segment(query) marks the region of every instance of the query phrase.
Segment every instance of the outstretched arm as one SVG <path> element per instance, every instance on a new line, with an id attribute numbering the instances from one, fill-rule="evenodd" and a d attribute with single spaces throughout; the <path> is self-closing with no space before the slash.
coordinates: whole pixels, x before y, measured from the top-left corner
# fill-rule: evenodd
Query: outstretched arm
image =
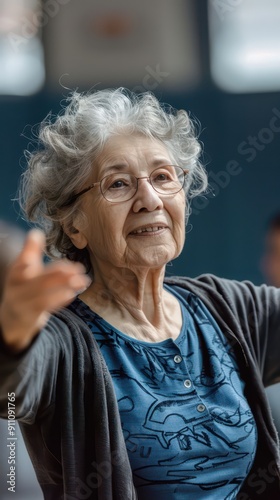
<path id="1" fill-rule="evenodd" d="M 63 259 L 44 266 L 43 255 L 45 240 L 43 233 L 38 230 L 31 230 L 28 235 L 24 246 L 20 254 L 10 268 L 6 280 L 2 301 L 0 307 L 0 322 L 3 340 L 11 351 L 18 352 L 28 347 L 34 338 L 47 323 L 50 313 L 54 312 L 71 302 L 78 291 L 88 285 L 88 279 L 84 272 L 84 266 Z"/>
<path id="2" fill-rule="evenodd" d="M 2 331 L 0 346 L 0 414 L 1 418 L 7 418 L 8 394 L 15 394 L 15 417 L 27 423 L 33 422 L 39 410 L 44 411 L 52 402 L 55 396 L 55 391 L 59 360 L 63 349 L 60 332 L 67 327 L 56 318 L 50 317 L 51 313 L 56 311 L 71 301 L 79 289 L 84 288 L 87 284 L 88 279 L 84 274 L 84 269 L 82 265 L 64 260 L 45 266 L 42 260 L 45 242 L 43 233 L 33 230 L 28 235 L 23 249 L 10 268 L 5 284 L 3 298 L 0 308 L 0 323 Z"/>

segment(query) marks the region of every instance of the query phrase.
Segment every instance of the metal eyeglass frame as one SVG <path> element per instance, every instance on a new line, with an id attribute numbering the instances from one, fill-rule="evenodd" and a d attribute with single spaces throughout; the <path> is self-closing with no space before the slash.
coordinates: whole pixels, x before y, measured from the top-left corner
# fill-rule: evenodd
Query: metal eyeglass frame
<path id="1" fill-rule="evenodd" d="M 176 194 L 183 189 L 185 182 L 186 175 L 189 173 L 189 169 L 184 169 L 177 165 L 164 165 L 153 170 L 149 176 L 139 177 L 134 176 L 133 174 L 128 174 L 136 179 L 136 189 L 132 196 L 126 200 L 116 201 L 112 201 L 107 199 L 104 194 L 101 188 L 101 183 L 108 177 L 113 174 L 108 174 L 99 181 L 93 183 L 78 193 L 72 196 L 66 203 L 61 206 L 61 208 L 67 207 L 73 203 L 81 196 L 93 188 L 99 185 L 100 187 L 100 191 L 102 195 L 107 202 L 112 203 L 120 203 L 128 201 L 134 197 L 137 192 L 138 188 L 138 181 L 143 179 L 147 179 L 155 191 L 162 195 L 167 196 L 172 194 Z M 166 194 L 158 191 L 154 186 L 151 180 L 151 177 L 154 172 L 163 168 L 167 166 L 179 168 L 182 170 L 184 176 L 184 180 L 182 185 L 179 190 L 171 193 Z M 126 174 L 125 172 L 120 172 L 119 175 Z"/>

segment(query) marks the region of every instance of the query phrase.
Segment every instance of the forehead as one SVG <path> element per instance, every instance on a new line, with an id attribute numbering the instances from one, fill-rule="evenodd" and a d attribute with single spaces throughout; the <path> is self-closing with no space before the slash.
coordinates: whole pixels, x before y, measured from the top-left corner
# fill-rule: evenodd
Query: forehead
<path id="1" fill-rule="evenodd" d="M 116 135 L 108 139 L 104 146 L 104 147 L 98 158 L 98 165 L 101 167 L 105 165 L 110 164 L 113 162 L 119 162 L 123 161 L 132 162 L 145 159 L 145 161 L 150 162 L 160 159 L 170 161 L 171 157 L 166 145 L 157 139 L 143 136 L 144 135 Z"/>

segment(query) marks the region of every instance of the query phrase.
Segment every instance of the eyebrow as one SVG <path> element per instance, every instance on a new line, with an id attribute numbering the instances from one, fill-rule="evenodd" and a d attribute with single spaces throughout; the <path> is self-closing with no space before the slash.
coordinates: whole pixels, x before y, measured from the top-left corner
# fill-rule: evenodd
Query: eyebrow
<path id="1" fill-rule="evenodd" d="M 102 169 L 102 174 L 103 174 L 107 175 L 109 172 L 114 171 L 122 171 L 123 169 L 127 170 L 130 166 L 128 164 L 124 163 L 118 163 L 109 166 Z M 172 161 L 166 161 L 168 160 L 161 158 L 157 158 L 159 159 L 155 159 L 151 162 L 151 166 L 156 168 L 157 166 L 164 165 L 172 165 Z"/>

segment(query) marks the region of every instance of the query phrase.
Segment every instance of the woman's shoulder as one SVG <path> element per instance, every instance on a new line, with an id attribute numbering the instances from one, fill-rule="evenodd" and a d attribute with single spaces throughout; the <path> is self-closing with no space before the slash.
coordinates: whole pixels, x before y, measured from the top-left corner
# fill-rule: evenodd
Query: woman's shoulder
<path id="1" fill-rule="evenodd" d="M 85 335 L 89 334 L 91 337 L 91 332 L 86 323 L 82 318 L 82 314 L 80 314 L 76 307 L 76 300 L 67 307 L 65 307 L 56 312 L 52 314 L 50 321 L 51 325 L 57 329 L 58 328 L 61 336 L 68 335 L 78 337 L 82 334 Z"/>
<path id="2" fill-rule="evenodd" d="M 219 290 L 224 288 L 230 290 L 239 289 L 248 290 L 254 290 L 267 289 L 272 288 L 264 284 L 260 285 L 255 285 L 252 281 L 248 280 L 238 280 L 227 278 L 222 277 L 209 273 L 205 273 L 193 278 L 186 276 L 169 276 L 164 279 L 165 283 L 172 285 L 176 285 L 181 286 L 187 288 L 187 287 L 191 288 L 194 287 L 203 288 L 208 287 Z"/>
<path id="3" fill-rule="evenodd" d="M 268 286 L 266 284 L 256 285 L 248 280 L 239 281 L 237 280 L 220 277 L 213 274 L 203 274 L 194 278 L 182 276 L 166 277 L 165 279 L 165 283 L 171 285 L 181 287 L 190 291 L 199 296 L 202 296 L 211 300 L 215 299 L 217 300 L 221 299 L 231 304 L 235 303 L 236 304 L 240 303 L 244 304 L 255 303 L 270 303 L 274 301 L 279 304 L 280 302 L 280 289 Z"/>

